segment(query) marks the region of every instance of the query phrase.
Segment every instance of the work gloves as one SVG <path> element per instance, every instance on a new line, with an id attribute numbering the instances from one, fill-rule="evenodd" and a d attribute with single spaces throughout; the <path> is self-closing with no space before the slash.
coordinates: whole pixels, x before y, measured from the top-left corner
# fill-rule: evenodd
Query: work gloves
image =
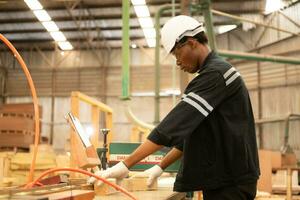
<path id="1" fill-rule="evenodd" d="M 128 168 L 127 167 L 123 162 L 120 162 L 114 166 L 103 171 L 99 171 L 95 172 L 95 175 L 97 175 L 101 177 L 106 179 L 111 178 L 115 178 L 117 179 L 117 183 L 121 181 L 120 180 L 128 176 L 129 172 Z M 163 171 L 159 165 L 155 165 L 142 173 L 134 175 L 134 177 L 141 177 L 139 176 L 146 177 L 144 176 L 148 177 L 147 182 L 147 186 L 150 187 L 152 186 L 157 179 L 159 177 L 160 177 L 163 172 Z M 87 184 L 93 184 L 96 180 L 96 178 L 92 177 L 90 177 L 87 182 L 89 183 Z M 97 181 L 97 185 L 101 185 L 102 183 L 102 181 Z"/>
<path id="2" fill-rule="evenodd" d="M 122 179 L 128 176 L 129 170 L 126 165 L 122 162 L 119 162 L 119 163 L 108 169 L 103 171 L 99 171 L 95 172 L 95 175 L 97 175 L 101 177 L 106 179 L 111 178 L 116 178 L 117 180 L 117 182 Z M 88 179 L 88 184 L 91 184 L 95 182 L 97 178 L 91 177 Z M 97 185 L 101 185 L 102 183 L 102 181 L 97 181 Z"/>
<path id="3" fill-rule="evenodd" d="M 147 170 L 146 170 L 142 173 L 138 175 L 135 175 L 135 177 L 137 177 L 141 176 L 146 177 L 144 176 L 148 177 L 147 182 L 147 186 L 150 187 L 154 184 L 158 177 L 160 177 L 162 175 L 163 171 L 159 165 L 156 165 L 152 167 Z"/>

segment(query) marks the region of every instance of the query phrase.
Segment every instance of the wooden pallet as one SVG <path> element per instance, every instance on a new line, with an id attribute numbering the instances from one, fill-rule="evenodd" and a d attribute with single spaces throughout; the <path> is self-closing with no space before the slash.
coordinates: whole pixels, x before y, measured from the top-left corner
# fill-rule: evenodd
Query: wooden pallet
<path id="1" fill-rule="evenodd" d="M 34 108 L 33 103 L 23 103 L 19 104 L 5 104 L 0 107 L 0 148 L 6 147 L 11 148 L 11 147 L 16 148 L 29 148 L 30 144 L 33 144 L 34 140 L 35 129 Z M 42 109 L 39 105 L 39 113 L 41 117 L 42 113 Z M 39 125 L 41 128 L 41 123 Z"/>

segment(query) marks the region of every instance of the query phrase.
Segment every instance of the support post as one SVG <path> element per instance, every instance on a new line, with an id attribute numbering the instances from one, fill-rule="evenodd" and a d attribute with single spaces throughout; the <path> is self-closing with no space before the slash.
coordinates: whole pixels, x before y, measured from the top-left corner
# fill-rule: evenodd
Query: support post
<path id="1" fill-rule="evenodd" d="M 122 0 L 122 94 L 121 99 L 124 100 L 128 100 L 130 99 L 129 94 L 130 87 L 129 78 L 130 77 L 129 72 L 130 74 L 129 67 L 130 62 L 129 53 L 129 21 L 130 15 L 129 11 L 130 7 L 130 1 L 126 0 Z"/>

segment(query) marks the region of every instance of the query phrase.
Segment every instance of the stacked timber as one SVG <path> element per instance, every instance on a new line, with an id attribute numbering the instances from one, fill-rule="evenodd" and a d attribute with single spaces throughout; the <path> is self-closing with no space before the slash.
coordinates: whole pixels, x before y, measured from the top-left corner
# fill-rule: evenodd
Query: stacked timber
<path id="1" fill-rule="evenodd" d="M 12 151 L 10 152 L 0 152 L 0 188 L 21 185 L 27 183 L 28 176 L 30 170 L 33 153 L 33 145 L 30 145 L 30 153 L 19 152 L 17 153 Z M 70 157 L 64 154 L 56 155 L 53 150 L 52 146 L 45 144 L 41 144 L 38 148 L 38 152 L 35 165 L 34 178 L 36 178 L 43 172 L 52 168 L 59 167 L 69 167 L 69 163 Z M 52 176 L 57 174 L 51 174 L 48 176 Z"/>
<path id="2" fill-rule="evenodd" d="M 17 153 L 12 157 L 10 167 L 10 177 L 14 178 L 18 181 L 14 184 L 18 185 L 25 184 L 27 181 L 28 175 L 30 170 L 33 153 Z M 56 167 L 56 157 L 54 152 L 38 152 L 35 165 L 34 178 L 37 178 L 42 173 L 47 170 Z"/>
<path id="3" fill-rule="evenodd" d="M 20 104 L 5 104 L 0 107 L 0 147 L 12 147 L 17 148 L 15 147 L 29 148 L 29 145 L 34 142 L 35 125 L 34 116 L 34 108 L 33 103 L 24 103 Z M 43 109 L 39 107 L 40 113 L 40 117 Z"/>
<path id="4" fill-rule="evenodd" d="M 9 177 L 10 172 L 10 168 L 11 158 L 13 157 L 14 153 L 15 152 L 0 152 L 0 187 L 7 187 L 11 186 L 14 181 L 14 178 Z"/>

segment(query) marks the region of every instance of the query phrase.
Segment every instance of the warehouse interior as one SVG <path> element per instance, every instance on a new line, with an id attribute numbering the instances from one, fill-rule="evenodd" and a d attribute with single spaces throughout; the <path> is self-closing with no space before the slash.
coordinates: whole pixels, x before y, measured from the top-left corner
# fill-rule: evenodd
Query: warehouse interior
<path id="1" fill-rule="evenodd" d="M 258 184 L 256 199 L 268 199 L 285 200 L 300 199 L 300 133 L 300 59 L 300 0 L 294 0 L 121 0 L 0 0 L 0 97 L 0 199 L 148 199 L 204 199 L 201 191 L 183 193 L 173 192 L 172 187 L 180 163 L 176 163 L 163 173 L 152 189 L 146 186 L 146 175 L 136 175 L 158 163 L 166 153 L 164 149 L 150 157 L 130 170 L 134 178 L 128 178 L 118 185 L 115 180 L 109 180 L 113 186 L 108 184 L 96 185 L 85 183 L 94 168 L 103 165 L 103 158 L 108 166 L 114 165 L 136 149 L 181 99 L 185 88 L 196 75 L 183 72 L 176 65 L 176 59 L 172 55 L 165 52 L 160 40 L 160 30 L 168 20 L 177 15 L 188 15 L 204 23 L 210 48 L 233 65 L 239 71 L 248 89 L 254 114 L 261 175 Z M 85 143 L 91 143 L 90 150 Z"/>

